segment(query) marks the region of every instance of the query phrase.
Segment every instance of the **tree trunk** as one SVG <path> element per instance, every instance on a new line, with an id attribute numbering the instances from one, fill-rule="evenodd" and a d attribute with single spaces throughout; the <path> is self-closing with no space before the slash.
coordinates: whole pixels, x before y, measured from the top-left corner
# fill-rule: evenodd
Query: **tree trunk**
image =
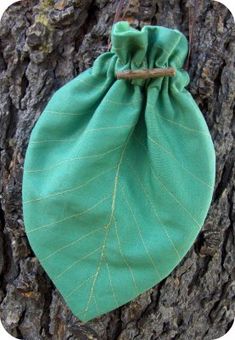
<path id="1" fill-rule="evenodd" d="M 235 88 L 234 69 L 234 23 L 231 13 L 219 2 L 207 0 L 194 1 L 176 0 L 137 0 L 125 1 L 124 17 L 131 19 L 136 28 L 148 24 L 155 24 L 180 29 L 190 40 L 191 51 L 188 66 L 191 81 L 188 88 L 202 110 L 212 135 L 217 155 L 217 180 L 212 204 L 206 222 L 195 243 L 187 255 L 170 275 L 156 286 L 129 303 L 103 316 L 85 324 L 72 315 L 59 294 L 39 264 L 29 246 L 24 230 L 21 201 L 21 190 L 24 156 L 31 130 L 54 91 L 92 65 L 95 58 L 108 49 L 110 31 L 119 1 L 111 0 L 28 0 L 18 2 L 8 8 L 1 20 L 1 34 L 0 61 L 1 85 L 0 91 L 1 105 L 1 162 L 0 257 L 1 284 L 0 288 L 1 320 L 7 331 L 16 337 L 28 340 L 49 339 L 115 339 L 124 340 L 215 339 L 225 334 L 231 326 L 235 315 L 234 288 L 235 267 L 234 260 L 235 255 L 233 222 L 234 218 L 234 182 L 233 119 L 232 112 Z"/>

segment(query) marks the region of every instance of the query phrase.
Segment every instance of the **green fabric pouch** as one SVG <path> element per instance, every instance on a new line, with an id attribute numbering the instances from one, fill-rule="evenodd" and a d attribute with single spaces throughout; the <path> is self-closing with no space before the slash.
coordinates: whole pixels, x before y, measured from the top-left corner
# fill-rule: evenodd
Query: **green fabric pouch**
<path id="1" fill-rule="evenodd" d="M 91 68 L 82 73 L 57 91 L 50 100 L 32 132 L 26 155 L 23 182 L 23 209 L 26 232 L 31 246 L 43 267 L 72 311 L 79 319 L 86 321 L 119 307 L 155 285 L 170 274 L 191 247 L 203 224 L 211 202 L 215 177 L 215 155 L 212 140 L 203 116 L 191 95 L 185 88 L 189 81 L 189 75 L 182 68 L 188 51 L 187 40 L 179 31 L 158 26 L 146 26 L 140 31 L 131 27 L 127 22 L 118 22 L 112 29 L 112 50 L 98 57 Z M 151 79 L 117 80 L 115 75 L 116 71 L 133 70 L 158 67 L 175 67 L 176 76 Z"/>

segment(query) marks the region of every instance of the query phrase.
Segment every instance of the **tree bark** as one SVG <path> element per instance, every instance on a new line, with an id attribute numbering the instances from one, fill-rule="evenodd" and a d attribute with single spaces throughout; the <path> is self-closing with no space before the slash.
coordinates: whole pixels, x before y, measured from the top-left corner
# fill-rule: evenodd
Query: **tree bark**
<path id="1" fill-rule="evenodd" d="M 215 339 L 225 334 L 231 326 L 235 315 L 235 247 L 233 223 L 234 219 L 234 117 L 232 113 L 235 89 L 234 66 L 235 34 L 233 17 L 228 9 L 216 1 L 202 0 L 198 1 L 172 0 L 135 0 L 125 1 L 124 17 L 132 21 L 135 27 L 141 27 L 147 23 L 180 29 L 190 40 L 190 57 L 187 64 L 191 80 L 188 88 L 202 110 L 213 138 L 217 157 L 216 185 L 212 204 L 204 226 L 192 248 L 170 276 L 131 302 L 101 317 L 84 324 L 71 314 L 60 295 L 42 269 L 29 246 L 24 230 L 21 201 L 21 188 L 24 158 L 31 130 L 54 91 L 92 65 L 96 57 L 108 50 L 110 32 L 118 2 L 114 0 L 29 0 L 15 3 L 4 14 L 1 20 L 0 70 L 1 76 L 0 100 L 1 110 L 1 163 L 0 176 L 1 180 L 0 239 L 0 290 L 1 320 L 7 331 L 16 337 L 28 340 L 51 339 L 111 339 L 128 340 Z"/>

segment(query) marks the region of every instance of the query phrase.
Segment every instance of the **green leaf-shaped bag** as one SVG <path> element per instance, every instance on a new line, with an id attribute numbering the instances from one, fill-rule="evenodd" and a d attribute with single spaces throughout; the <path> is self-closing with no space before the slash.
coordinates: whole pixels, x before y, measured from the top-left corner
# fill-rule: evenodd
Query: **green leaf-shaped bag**
<path id="1" fill-rule="evenodd" d="M 91 68 L 87 70 L 58 90 L 50 100 L 32 132 L 26 155 L 23 183 L 23 207 L 26 232 L 31 246 L 42 265 L 74 314 L 85 322 L 128 302 L 169 275 L 191 247 L 203 224 L 211 201 L 215 176 L 215 156 L 212 140 L 205 121 L 198 107 L 185 87 L 189 81 L 188 73 L 182 69 L 188 49 L 186 38 L 179 31 L 157 26 L 146 26 L 140 31 L 130 27 L 126 21 L 114 24 L 112 31 L 112 50 L 98 57 Z M 115 75 L 118 71 L 156 68 L 175 67 L 176 76 L 151 79 L 117 80 Z"/>

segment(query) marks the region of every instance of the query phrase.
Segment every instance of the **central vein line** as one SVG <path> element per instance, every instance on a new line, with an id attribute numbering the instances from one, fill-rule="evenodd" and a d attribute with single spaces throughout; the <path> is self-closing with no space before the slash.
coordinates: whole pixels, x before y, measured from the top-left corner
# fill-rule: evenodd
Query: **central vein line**
<path id="1" fill-rule="evenodd" d="M 87 305 L 84 311 L 84 317 L 86 316 L 90 303 L 93 297 L 94 292 L 94 288 L 100 271 L 105 252 L 105 249 L 108 236 L 114 217 L 115 208 L 117 192 L 119 178 L 120 170 L 121 166 L 127 146 L 131 135 L 133 130 L 131 130 L 122 150 L 119 162 L 118 163 L 117 170 L 115 176 L 114 183 L 114 187 L 112 196 L 112 200 L 111 211 L 109 221 L 105 226 L 106 231 L 103 244 L 101 248 L 101 253 L 96 273 L 95 272 L 94 278 L 90 292 L 90 294 L 88 300 Z"/>

